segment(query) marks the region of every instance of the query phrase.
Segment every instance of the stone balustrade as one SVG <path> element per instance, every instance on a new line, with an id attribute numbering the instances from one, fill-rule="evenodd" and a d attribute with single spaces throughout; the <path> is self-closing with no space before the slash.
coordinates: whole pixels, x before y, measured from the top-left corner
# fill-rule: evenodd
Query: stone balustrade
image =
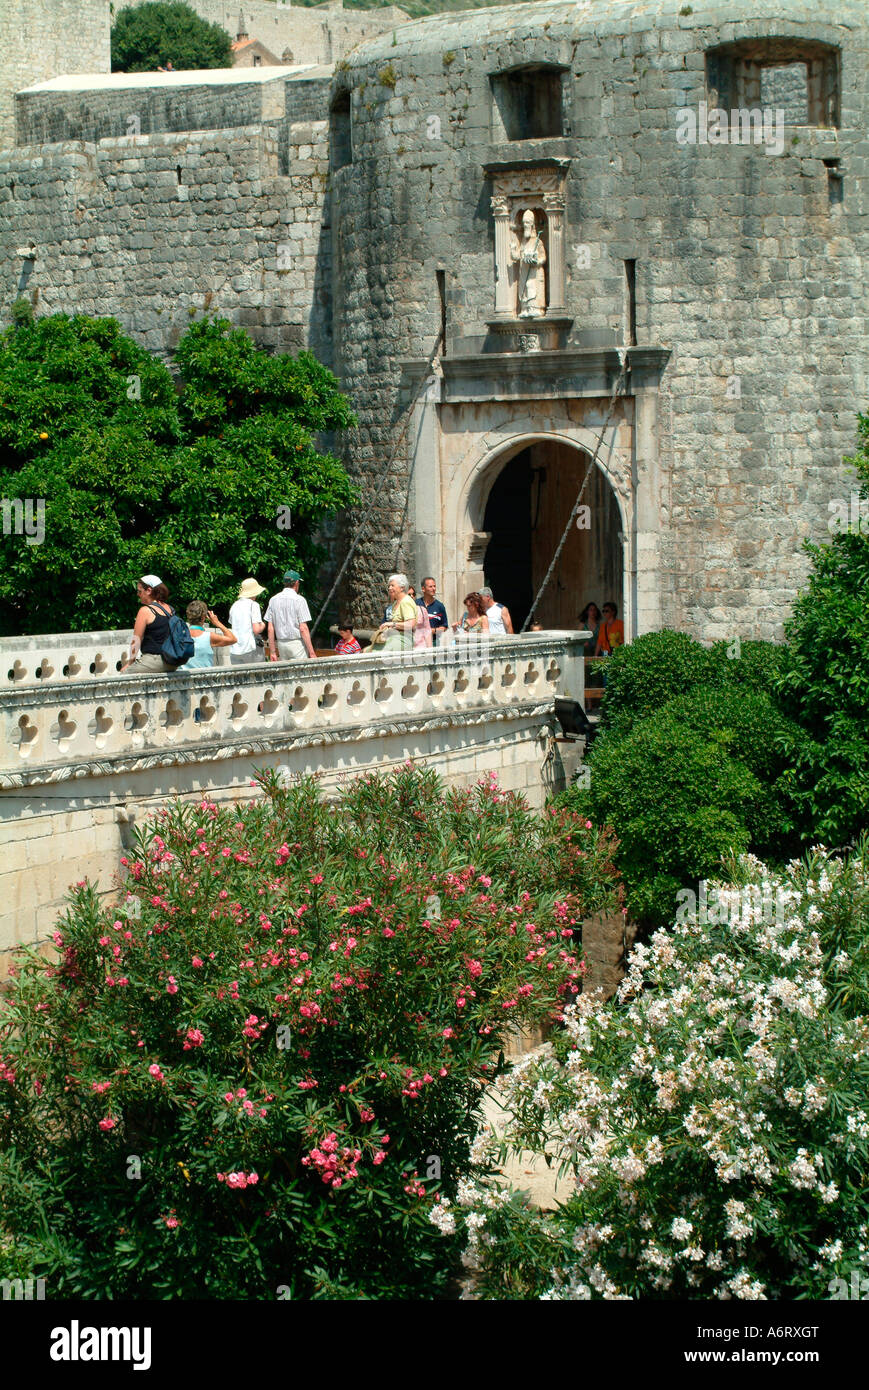
<path id="1" fill-rule="evenodd" d="M 0 691 L 27 686 L 50 683 L 63 684 L 95 678 L 110 678 L 117 675 L 129 657 L 132 628 L 124 630 L 0 638 Z M 217 649 L 215 653 L 218 664 L 229 665 L 226 649 Z"/>
<path id="2" fill-rule="evenodd" d="M 224 667 L 168 674 L 117 674 L 128 650 L 130 632 L 113 632 L 2 640 L 3 668 L 18 675 L 0 687 L 0 980 L 17 945 L 42 941 L 55 925 L 71 882 L 87 877 L 109 899 L 120 890 L 122 860 L 137 827 L 174 797 L 232 802 L 252 796 L 251 775 L 258 766 L 290 776 L 316 772 L 327 792 L 347 777 L 414 759 L 435 767 L 448 786 L 466 786 L 489 773 L 539 807 L 549 793 L 567 785 L 583 746 L 554 741 L 553 701 L 557 695 L 584 699 L 583 633 L 553 632 L 492 639 L 482 647 L 460 641 L 445 649 Z"/>
<path id="3" fill-rule="evenodd" d="M 550 712 L 557 694 L 584 700 L 583 634 L 551 632 L 493 639 L 481 646 L 459 642 L 444 649 L 322 658 L 314 662 L 283 662 L 156 675 L 118 675 L 129 645 L 129 632 L 2 640 L 4 664 L 17 673 L 0 692 L 0 788 L 11 788 L 166 765 L 272 752 L 278 749 L 367 739 L 397 732 L 400 727 L 446 727 Z"/>

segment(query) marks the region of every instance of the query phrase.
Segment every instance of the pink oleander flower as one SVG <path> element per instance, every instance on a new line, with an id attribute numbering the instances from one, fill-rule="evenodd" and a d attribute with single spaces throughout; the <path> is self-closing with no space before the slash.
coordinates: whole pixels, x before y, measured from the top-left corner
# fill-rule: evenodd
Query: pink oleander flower
<path id="1" fill-rule="evenodd" d="M 98 1094 L 101 1094 L 110 1088 L 111 1082 L 109 1081 L 102 1082 L 92 1082 L 92 1090 Z"/>
<path id="2" fill-rule="evenodd" d="M 117 1122 L 114 1117 L 109 1116 L 99 1120 L 99 1128 L 104 1131 L 110 1131 L 116 1126 Z"/>
<path id="3" fill-rule="evenodd" d="M 166 1226 L 171 1229 L 177 1228 L 179 1224 L 177 1217 L 173 1214 L 163 1217 Z"/>
<path id="4" fill-rule="evenodd" d="M 201 1046 L 204 1041 L 204 1036 L 200 1029 L 192 1028 L 187 1031 L 185 1043 L 183 1045 L 183 1050 L 189 1050 L 196 1047 Z"/>
<path id="5" fill-rule="evenodd" d="M 174 994 L 178 992 L 178 986 L 174 977 L 170 975 L 168 978 L 166 989 L 168 994 Z"/>
<path id="6" fill-rule="evenodd" d="M 192 964 L 193 968 L 203 968 L 203 962 L 199 956 L 193 956 L 192 960 Z"/>
<path id="7" fill-rule="evenodd" d="M 161 1081 L 165 1081 L 165 1077 L 159 1065 L 155 1063 L 150 1065 L 148 1069 L 149 1073 L 157 1080 Z"/>

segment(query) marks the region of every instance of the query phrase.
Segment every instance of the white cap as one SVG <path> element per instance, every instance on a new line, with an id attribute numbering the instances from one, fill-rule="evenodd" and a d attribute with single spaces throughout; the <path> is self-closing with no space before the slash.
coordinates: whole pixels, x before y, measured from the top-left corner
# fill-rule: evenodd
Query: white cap
<path id="1" fill-rule="evenodd" d="M 146 586 L 153 589 L 162 583 L 161 579 L 154 575 L 145 575 L 141 577 L 140 582 Z"/>

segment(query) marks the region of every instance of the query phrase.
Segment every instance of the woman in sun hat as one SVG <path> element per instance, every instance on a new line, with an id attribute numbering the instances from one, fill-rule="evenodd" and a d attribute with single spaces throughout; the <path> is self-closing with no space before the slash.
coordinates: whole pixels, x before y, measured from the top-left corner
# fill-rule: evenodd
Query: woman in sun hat
<path id="1" fill-rule="evenodd" d="M 236 638 L 236 643 L 230 652 L 231 664 L 250 664 L 265 661 L 264 643 L 262 637 L 265 630 L 261 609 L 256 600 L 266 589 L 250 576 L 241 583 L 238 597 L 231 607 L 229 615 L 229 625 Z"/>

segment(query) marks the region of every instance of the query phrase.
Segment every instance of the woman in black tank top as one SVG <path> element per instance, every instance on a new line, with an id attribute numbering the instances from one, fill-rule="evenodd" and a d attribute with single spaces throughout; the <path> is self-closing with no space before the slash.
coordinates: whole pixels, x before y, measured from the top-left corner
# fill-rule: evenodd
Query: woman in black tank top
<path id="1" fill-rule="evenodd" d="M 166 664 L 160 651 L 168 635 L 169 619 L 174 611 L 168 602 L 168 588 L 154 576 L 146 576 L 137 583 L 137 595 L 141 604 L 135 621 L 130 660 L 122 669 L 122 673 L 130 674 L 161 673 L 175 671 L 176 667 Z M 145 580 L 157 580 L 151 584 Z"/>

